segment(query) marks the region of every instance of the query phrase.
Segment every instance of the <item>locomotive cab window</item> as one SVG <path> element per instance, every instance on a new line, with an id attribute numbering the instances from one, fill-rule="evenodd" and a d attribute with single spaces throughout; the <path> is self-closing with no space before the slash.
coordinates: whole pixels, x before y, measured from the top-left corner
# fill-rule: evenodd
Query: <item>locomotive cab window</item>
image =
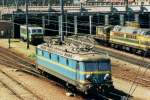
<path id="1" fill-rule="evenodd" d="M 110 60 L 100 60 L 102 61 L 92 62 L 86 62 L 84 63 L 85 67 L 85 71 L 98 71 L 98 70 L 102 71 L 107 70 L 112 70 L 110 69 L 111 67 Z"/>
<path id="2" fill-rule="evenodd" d="M 34 29 L 33 28 L 32 33 L 36 33 L 36 29 Z"/>
<path id="3" fill-rule="evenodd" d="M 103 60 L 99 62 L 99 70 L 106 71 L 112 70 L 111 69 L 111 64 L 110 60 Z"/>
<path id="4" fill-rule="evenodd" d="M 85 71 L 97 71 L 98 69 L 98 62 L 86 62 L 84 63 L 85 69 Z"/>
<path id="5" fill-rule="evenodd" d="M 42 33 L 42 30 L 41 29 L 37 29 L 37 33 Z"/>

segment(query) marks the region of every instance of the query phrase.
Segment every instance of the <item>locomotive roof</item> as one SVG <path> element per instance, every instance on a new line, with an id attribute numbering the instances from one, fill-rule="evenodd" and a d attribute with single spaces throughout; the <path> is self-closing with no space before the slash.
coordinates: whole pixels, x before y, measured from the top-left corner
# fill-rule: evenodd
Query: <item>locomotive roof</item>
<path id="1" fill-rule="evenodd" d="M 42 27 L 36 26 L 28 26 L 29 30 L 30 28 L 34 29 L 38 29 L 36 28 L 41 29 L 42 29 Z M 26 28 L 26 25 L 22 25 L 21 28 Z"/>
<path id="2" fill-rule="evenodd" d="M 150 35 L 150 29 L 139 28 L 133 27 L 129 27 L 123 26 L 125 27 L 119 26 L 118 25 L 114 27 L 113 31 L 122 32 L 128 33 L 131 34 L 137 34 L 146 35 Z"/>
<path id="3" fill-rule="evenodd" d="M 87 50 L 83 47 L 76 47 L 75 45 L 71 44 L 66 44 L 58 45 L 58 44 L 56 45 L 45 43 L 40 45 L 36 48 L 38 48 L 42 49 L 51 53 L 57 54 L 61 56 L 63 56 L 67 58 L 72 59 L 79 61 L 98 61 L 102 59 L 109 59 L 107 55 L 106 57 L 106 53 L 105 55 L 103 54 L 101 54 L 101 55 L 97 53 L 90 50 Z"/>

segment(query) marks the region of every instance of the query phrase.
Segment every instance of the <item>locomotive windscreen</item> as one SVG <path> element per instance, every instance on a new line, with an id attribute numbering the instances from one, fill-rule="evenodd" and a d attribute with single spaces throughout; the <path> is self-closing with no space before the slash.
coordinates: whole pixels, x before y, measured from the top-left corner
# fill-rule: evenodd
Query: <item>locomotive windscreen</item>
<path id="1" fill-rule="evenodd" d="M 107 71 L 111 70 L 111 67 L 110 60 L 101 60 L 103 61 L 91 62 L 85 62 L 85 71 Z"/>
<path id="2" fill-rule="evenodd" d="M 86 79 L 91 81 L 93 83 L 101 83 L 105 80 L 105 76 L 108 75 L 110 75 L 111 67 L 110 60 L 100 60 L 102 61 L 94 62 L 87 62 L 83 65 L 85 65 L 85 71 L 87 72 L 94 73 L 89 75 L 88 74 L 86 75 L 85 76 Z"/>

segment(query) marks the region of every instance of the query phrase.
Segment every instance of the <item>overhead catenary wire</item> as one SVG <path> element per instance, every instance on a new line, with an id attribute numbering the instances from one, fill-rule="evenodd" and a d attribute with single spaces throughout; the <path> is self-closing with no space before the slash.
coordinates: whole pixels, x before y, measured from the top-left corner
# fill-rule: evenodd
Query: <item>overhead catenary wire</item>
<path id="1" fill-rule="evenodd" d="M 44 19 L 45 21 L 49 21 L 50 23 L 54 25 L 54 24 L 57 25 L 58 25 L 58 22 L 60 21 L 54 20 Z M 78 23 L 79 26 L 88 27 L 89 27 L 89 23 L 84 23 L 80 24 Z M 74 25 L 74 23 L 68 22 L 63 22 L 63 24 Z M 78 31 L 79 30 L 89 31 L 89 29 L 85 29 L 81 28 L 78 27 Z M 33 17 L 32 18 L 40 20 L 41 21 L 38 21 L 39 22 L 42 22 L 42 19 L 41 18 Z M 75 27 L 67 26 L 69 28 L 73 28 Z M 33 21 L 31 22 L 37 22 L 37 21 L 31 20 Z M 96 27 L 96 25 L 91 25 L 94 27 Z M 62 27 L 67 27 L 65 25 Z M 48 30 L 47 28 L 46 30 Z M 55 23 L 52 23 L 53 22 Z"/>
<path id="2" fill-rule="evenodd" d="M 149 63 L 146 67 L 146 68 L 144 72 L 141 76 L 144 77 L 147 71 L 149 70 L 150 65 Z M 137 88 L 139 84 L 137 83 L 135 87 L 131 93 L 132 96 L 133 94 Z"/>
<path id="3" fill-rule="evenodd" d="M 51 31 L 56 31 L 56 32 L 60 30 L 51 29 L 47 28 L 44 29 Z M 22 25 L 23 24 L 13 23 L 15 22 L 10 22 L 10 23 L 18 25 Z M 67 32 L 70 33 L 74 34 L 74 32 Z M 63 32 L 65 32 L 64 30 Z"/>
<path id="4" fill-rule="evenodd" d="M 138 70 L 133 81 L 128 93 L 127 100 L 128 100 L 130 95 L 132 95 L 135 91 L 138 85 L 138 83 L 136 83 L 137 78 L 141 70 L 141 66 L 139 66 Z M 145 57 L 147 53 L 147 51 L 146 51 L 143 56 L 143 62 L 145 59 Z M 146 68 L 146 69 L 142 76 L 145 75 L 146 72 L 148 68 Z M 135 83 L 136 85 L 134 89 L 133 88 L 134 86 Z M 146 66 L 146 67 L 150 67 L 148 66 L 150 65 Z M 133 91 L 131 90 L 133 89 Z M 132 91 L 132 92 L 131 93 L 131 91 Z"/>
<path id="5" fill-rule="evenodd" d="M 85 26 L 89 26 L 89 22 L 87 23 L 78 23 L 78 25 Z M 58 20 L 54 20 L 44 19 L 46 21 L 52 22 L 50 21 L 58 23 L 59 21 Z M 65 23 L 73 25 L 75 24 L 72 22 L 63 22 L 63 24 L 67 24 Z M 32 18 L 43 20 L 41 18 L 33 17 Z M 91 26 L 95 26 L 95 27 L 97 26 L 92 23 L 93 25 Z"/>

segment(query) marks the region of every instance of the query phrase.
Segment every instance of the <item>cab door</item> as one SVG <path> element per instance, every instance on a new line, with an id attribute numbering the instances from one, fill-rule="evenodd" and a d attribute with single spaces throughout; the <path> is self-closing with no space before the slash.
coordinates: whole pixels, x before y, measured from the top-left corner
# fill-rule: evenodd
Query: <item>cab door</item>
<path id="1" fill-rule="evenodd" d="M 79 61 L 77 61 L 76 66 L 76 82 L 79 82 L 80 80 L 80 72 L 79 74 L 80 70 Z"/>

